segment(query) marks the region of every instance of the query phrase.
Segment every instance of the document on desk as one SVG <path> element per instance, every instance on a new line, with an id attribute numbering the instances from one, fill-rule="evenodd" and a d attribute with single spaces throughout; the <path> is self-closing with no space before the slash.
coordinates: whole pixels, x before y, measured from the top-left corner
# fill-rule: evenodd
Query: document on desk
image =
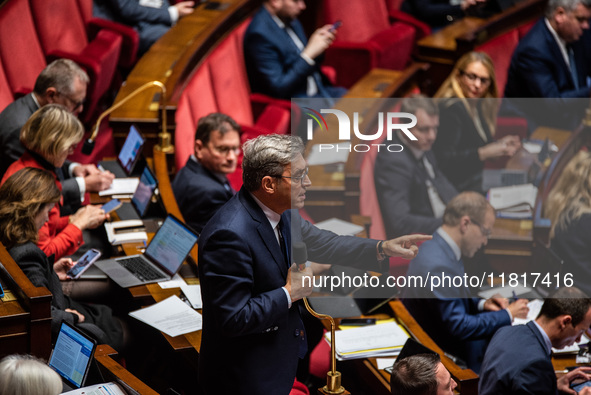
<path id="1" fill-rule="evenodd" d="M 115 383 L 111 382 L 110 383 L 106 383 L 89 386 L 84 387 L 64 393 L 63 395 L 111 395 L 123 395 L 127 394 Z"/>
<path id="2" fill-rule="evenodd" d="M 335 336 L 335 345 L 338 359 L 342 360 L 382 356 L 394 356 L 398 355 L 409 336 L 404 329 L 399 326 L 395 321 L 390 323 L 372 325 L 351 329 L 336 331 Z M 330 333 L 326 333 L 326 338 L 330 343 Z"/>
<path id="3" fill-rule="evenodd" d="M 202 316 L 174 295 L 164 300 L 149 307 L 131 312 L 130 311 L 129 315 L 143 322 L 172 337 L 200 330 L 202 329 Z"/>
<path id="4" fill-rule="evenodd" d="M 328 230 L 339 235 L 347 235 L 354 236 L 363 231 L 364 227 L 339 219 L 335 218 L 331 218 L 317 223 L 315 225 L 318 229 Z"/>
<path id="5" fill-rule="evenodd" d="M 109 188 L 105 190 L 99 192 L 99 196 L 120 195 L 133 195 L 135 192 L 139 184 L 139 178 L 115 178 Z"/>

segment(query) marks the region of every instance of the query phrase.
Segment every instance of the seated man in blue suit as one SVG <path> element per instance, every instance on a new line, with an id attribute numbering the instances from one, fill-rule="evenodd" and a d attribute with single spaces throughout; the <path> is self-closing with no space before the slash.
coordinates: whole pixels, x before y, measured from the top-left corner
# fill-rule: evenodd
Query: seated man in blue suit
<path id="1" fill-rule="evenodd" d="M 557 395 L 557 392 L 584 395 L 591 395 L 591 388 L 587 387 L 580 390 L 569 389 L 569 386 L 573 380 L 587 381 L 591 379 L 591 368 L 580 368 L 572 371 L 557 379 L 552 362 L 552 348 L 561 349 L 580 341 L 582 336 L 591 324 L 591 299 L 580 290 L 574 287 L 559 289 L 545 301 L 537 318 L 526 325 L 519 325 L 499 329 L 490 342 L 483 361 L 478 394 L 483 395 L 511 394 Z"/>
<path id="2" fill-rule="evenodd" d="M 199 379 L 205 394 L 288 395 L 293 385 L 299 358 L 306 355 L 306 335 L 300 315 L 301 298 L 311 293 L 310 266 L 293 264 L 291 245 L 301 241 L 305 243 L 310 261 L 346 265 L 362 265 L 375 268 L 378 261 L 389 256 L 415 257 L 418 250 L 415 242 L 431 239 L 431 236 L 415 235 L 384 241 L 337 235 L 317 228 L 300 217 L 297 210 L 303 208 L 307 189 L 311 184 L 303 154 L 304 146 L 300 138 L 286 135 L 263 135 L 247 142 L 244 148 L 242 189 L 210 219 L 202 231 L 199 241 L 199 273 L 203 303 L 203 328 L 199 362 Z"/>
<path id="3" fill-rule="evenodd" d="M 346 94 L 346 89 L 341 87 L 332 87 L 320 69 L 323 54 L 335 38 L 336 31 L 331 29 L 332 25 L 326 25 L 316 30 L 307 41 L 302 25 L 296 18 L 306 7 L 304 0 L 266 0 L 261 8 L 253 18 L 245 34 L 244 41 L 244 54 L 249 81 L 252 91 L 282 99 L 301 98 L 338 98 Z M 333 107 L 330 102 L 328 107 Z"/>
<path id="4" fill-rule="evenodd" d="M 521 299 L 509 304 L 506 299 L 496 297 L 486 300 L 473 297 L 468 284 L 457 281 L 464 278 L 465 272 L 462 257 L 471 258 L 482 246 L 486 245 L 495 221 L 495 211 L 481 194 L 474 192 L 463 192 L 450 201 L 443 216 L 443 225 L 433 234 L 433 239 L 421 245 L 421 254 L 410 263 L 407 278 L 421 278 L 428 282 L 426 287 L 414 286 L 405 288 L 403 292 L 403 302 L 411 314 L 432 339 L 445 351 L 462 358 L 473 371 L 479 372 L 486 345 L 498 328 L 511 324 L 513 318 L 517 317 L 524 318 L 528 313 L 527 300 Z M 449 281 L 444 283 L 444 275 L 455 280 L 452 285 Z M 436 279 L 442 280 L 438 287 Z"/>
<path id="5" fill-rule="evenodd" d="M 231 117 L 220 113 L 213 113 L 199 119 L 195 136 L 195 153 L 187 160 L 186 164 L 177 174 L 172 184 L 173 192 L 186 223 L 199 233 L 208 221 L 220 207 L 224 205 L 235 193 L 228 181 L 227 174 L 233 173 L 236 169 L 238 156 L 240 152 L 240 127 Z"/>
<path id="6" fill-rule="evenodd" d="M 579 101 L 575 103 L 570 99 L 590 97 L 590 88 L 586 79 L 590 75 L 588 55 L 581 39 L 583 32 L 589 28 L 589 19 L 591 15 L 590 3 L 586 0 L 550 0 L 547 6 L 545 16 L 537 22 L 519 43 L 513 54 L 508 72 L 504 95 L 508 98 L 547 98 L 552 100 L 514 101 L 502 104 L 520 115 L 524 113 L 530 122 L 530 131 L 539 126 L 552 126 L 564 129 L 578 126 L 588 101 Z"/>

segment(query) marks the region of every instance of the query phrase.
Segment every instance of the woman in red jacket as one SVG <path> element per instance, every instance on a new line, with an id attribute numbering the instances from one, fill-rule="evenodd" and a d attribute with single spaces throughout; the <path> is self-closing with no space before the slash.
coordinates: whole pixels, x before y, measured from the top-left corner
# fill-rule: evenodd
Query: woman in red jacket
<path id="1" fill-rule="evenodd" d="M 13 174 L 22 168 L 30 167 L 48 170 L 53 176 L 60 191 L 63 177 L 60 169 L 67 157 L 81 140 L 84 132 L 83 127 L 79 120 L 64 107 L 56 104 L 49 104 L 36 111 L 22 128 L 20 139 L 26 150 L 22 157 L 10 166 L 2 178 L 1 185 Z M 76 252 L 83 243 L 82 231 L 86 229 L 92 229 L 101 225 L 107 217 L 103 210 L 98 206 L 89 205 L 79 209 L 76 213 L 69 216 L 60 216 L 60 208 L 63 203 L 63 198 L 49 211 L 49 219 L 39 231 L 39 239 L 37 245 L 48 256 L 55 255 L 56 260 Z"/>

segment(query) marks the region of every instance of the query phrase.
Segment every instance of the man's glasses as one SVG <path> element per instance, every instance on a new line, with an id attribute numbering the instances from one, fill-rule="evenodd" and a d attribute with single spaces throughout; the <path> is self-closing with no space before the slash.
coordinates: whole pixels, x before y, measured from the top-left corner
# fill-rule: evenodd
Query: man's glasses
<path id="1" fill-rule="evenodd" d="M 477 74 L 469 73 L 464 72 L 466 71 L 460 70 L 460 74 L 461 76 L 465 76 L 470 82 L 474 82 L 478 79 L 482 85 L 487 86 L 491 83 L 491 79 L 489 78 L 482 77 L 475 75 Z"/>
<path id="2" fill-rule="evenodd" d="M 281 175 L 278 177 L 284 178 L 288 178 L 293 180 L 291 181 L 297 184 L 298 183 L 303 183 L 303 180 L 307 177 L 309 172 L 309 168 L 307 166 L 300 176 L 285 176 Z"/>
<path id="3" fill-rule="evenodd" d="M 83 106 L 85 101 L 84 99 L 79 101 L 74 100 L 72 97 L 61 92 L 58 92 L 59 94 L 63 96 L 70 102 L 74 105 L 72 111 L 74 111 Z"/>
<path id="4" fill-rule="evenodd" d="M 222 147 L 211 146 L 213 149 L 215 151 L 221 155 L 226 156 L 231 152 L 235 154 L 237 156 L 242 152 L 240 147 L 236 147 L 220 146 Z"/>
<path id="5" fill-rule="evenodd" d="M 475 225 L 479 227 L 480 231 L 484 237 L 489 238 L 491 238 L 490 237 L 492 233 L 492 229 L 488 229 L 483 227 L 480 223 L 475 220 L 471 218 L 470 217 L 471 222 Z"/>

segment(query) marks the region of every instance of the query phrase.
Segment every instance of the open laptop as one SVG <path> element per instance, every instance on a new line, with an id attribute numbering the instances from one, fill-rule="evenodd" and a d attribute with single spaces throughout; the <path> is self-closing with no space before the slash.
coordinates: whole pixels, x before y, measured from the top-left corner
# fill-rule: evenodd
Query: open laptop
<path id="1" fill-rule="evenodd" d="M 187 225 L 172 215 L 168 216 L 147 247 L 143 255 L 135 255 L 121 258 L 96 261 L 95 265 L 119 285 L 124 288 L 145 284 L 169 280 L 179 271 L 185 259 L 197 241 L 198 237 Z"/>
<path id="2" fill-rule="evenodd" d="M 158 185 L 156 178 L 148 166 L 145 166 L 143 171 L 137 188 L 131 200 L 131 203 L 123 203 L 121 207 L 116 211 L 120 220 L 124 220 L 143 219 L 146 214 L 153 195 Z"/>
<path id="3" fill-rule="evenodd" d="M 96 341 L 78 329 L 66 322 L 62 322 L 57 339 L 49 360 L 48 365 L 62 377 L 64 392 L 80 388 L 84 386 L 94 355 L 97 346 Z"/>
<path id="4" fill-rule="evenodd" d="M 116 161 L 102 161 L 99 163 L 105 170 L 109 170 L 118 178 L 122 178 L 129 177 L 133 172 L 141 156 L 145 140 L 135 125 L 131 125 L 129 132 L 118 156 Z"/>

